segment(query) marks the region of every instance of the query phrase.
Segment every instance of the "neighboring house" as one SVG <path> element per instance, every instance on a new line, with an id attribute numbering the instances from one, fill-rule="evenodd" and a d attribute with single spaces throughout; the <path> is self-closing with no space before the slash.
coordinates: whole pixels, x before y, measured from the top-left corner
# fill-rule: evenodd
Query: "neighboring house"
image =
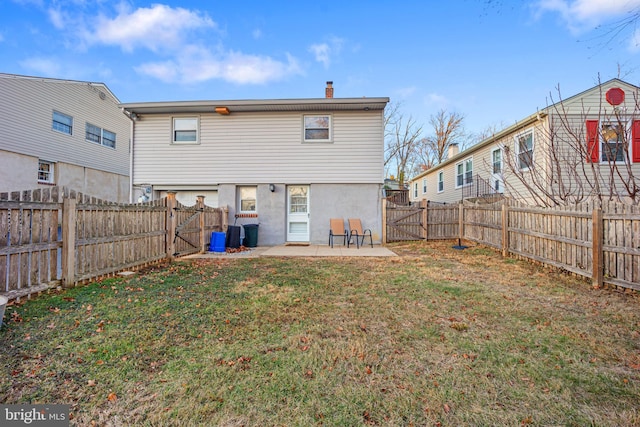
<path id="1" fill-rule="evenodd" d="M 134 186 L 134 198 L 157 198 L 175 190 L 177 199 L 184 204 L 193 205 L 196 195 L 204 195 L 207 206 L 229 206 L 229 223 L 233 225 L 238 214 L 237 224 L 259 223 L 259 245 L 273 245 L 287 242 L 324 243 L 328 242 L 330 218 L 361 217 L 364 227 L 372 229 L 375 241 L 381 238 L 381 197 L 384 174 L 383 167 L 384 138 L 383 113 L 389 98 L 333 98 L 333 88 L 329 82 L 325 98 L 253 100 L 129 103 L 121 105 L 134 122 L 132 181 Z"/>
<path id="2" fill-rule="evenodd" d="M 129 177 L 131 120 L 119 109 L 119 101 L 103 83 L 65 80 L 5 74 L 0 74 L 0 166 L 0 191 L 13 191 L 33 189 L 54 185 L 63 186 L 106 200 L 121 202 L 129 202 L 130 186 Z"/>
<path id="3" fill-rule="evenodd" d="M 462 152 L 458 152 L 457 146 L 450 147 L 448 158 L 440 164 L 412 178 L 410 182 L 410 197 L 413 202 L 421 200 L 443 203 L 456 203 L 464 199 L 494 198 L 503 195 L 533 204 L 548 205 L 571 203 L 590 200 L 599 194 L 617 194 L 622 199 L 628 199 L 629 183 L 640 181 L 640 133 L 639 88 L 618 79 L 613 79 L 576 95 L 557 102 L 525 118 Z"/>

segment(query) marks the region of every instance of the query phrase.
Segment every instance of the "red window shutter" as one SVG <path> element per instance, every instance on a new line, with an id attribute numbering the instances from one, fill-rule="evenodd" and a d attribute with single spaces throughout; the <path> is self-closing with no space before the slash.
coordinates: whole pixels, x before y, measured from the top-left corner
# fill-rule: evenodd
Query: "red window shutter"
<path id="1" fill-rule="evenodd" d="M 632 161 L 635 163 L 640 161 L 640 120 L 634 120 L 632 123 Z"/>
<path id="2" fill-rule="evenodd" d="M 599 163 L 599 152 L 598 129 L 598 120 L 586 120 L 587 152 L 587 161 L 595 163 Z"/>

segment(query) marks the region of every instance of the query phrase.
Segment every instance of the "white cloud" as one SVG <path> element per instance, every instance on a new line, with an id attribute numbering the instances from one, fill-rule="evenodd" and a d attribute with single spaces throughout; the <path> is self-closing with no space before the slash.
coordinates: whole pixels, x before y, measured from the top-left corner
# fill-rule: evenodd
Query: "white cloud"
<path id="1" fill-rule="evenodd" d="M 321 44 L 314 44 L 309 47 L 309 51 L 313 53 L 315 57 L 316 61 L 323 63 L 324 67 L 328 68 L 330 64 L 330 47 L 326 42 Z"/>
<path id="2" fill-rule="evenodd" d="M 289 75 L 300 74 L 302 71 L 297 61 L 291 55 L 287 55 L 287 62 L 278 61 L 266 56 L 249 55 L 238 52 L 229 52 L 220 57 L 214 55 L 205 48 L 189 47 L 174 60 L 148 63 L 136 67 L 136 71 L 159 79 L 166 82 L 174 82 L 187 84 L 192 83 L 197 83 L 213 79 L 220 79 L 238 84 L 262 84 L 270 81 L 279 80 Z"/>
<path id="3" fill-rule="evenodd" d="M 533 5 L 537 15 L 540 15 L 546 12 L 554 12 L 559 14 L 572 32 L 577 33 L 593 29 L 596 26 L 618 19 L 623 19 L 628 16 L 629 12 L 640 7 L 640 0 L 540 0 Z"/>
<path id="4" fill-rule="evenodd" d="M 132 12 L 126 8 L 121 8 L 118 15 L 113 20 L 102 15 L 97 18 L 95 33 L 88 35 L 88 42 L 119 46 L 129 53 L 139 46 L 156 52 L 162 49 L 175 49 L 184 43 L 190 31 L 205 28 L 216 28 L 215 22 L 207 16 L 180 7 L 176 8 L 160 4 L 156 4 L 149 8 L 139 8 Z"/>
<path id="5" fill-rule="evenodd" d="M 63 75 L 61 66 L 59 61 L 51 59 L 34 57 L 21 61 L 20 64 L 22 67 L 28 70 L 35 75 L 50 76 L 56 76 Z"/>
<path id="6" fill-rule="evenodd" d="M 425 100 L 425 104 L 432 106 L 436 106 L 439 108 L 446 108 L 451 105 L 451 103 L 448 98 L 447 98 L 443 95 L 435 93 L 432 93 L 428 94 Z"/>
<path id="7" fill-rule="evenodd" d="M 252 33 L 253 38 L 257 40 L 262 38 L 263 34 L 261 29 L 254 29 Z"/>
<path id="8" fill-rule="evenodd" d="M 308 48 L 309 52 L 313 53 L 316 61 L 322 63 L 326 69 L 329 67 L 334 57 L 340 54 L 341 51 L 344 44 L 344 39 L 337 37 L 330 37 L 328 41 L 323 43 L 313 44 Z"/>
<path id="9" fill-rule="evenodd" d="M 106 12 L 90 14 L 80 7 L 72 7 L 67 3 L 61 2 L 49 10 L 49 19 L 62 34 L 75 42 L 67 44 L 77 50 L 101 46 L 114 46 L 127 53 L 139 53 L 147 58 L 150 52 L 153 59 L 147 59 L 132 68 L 139 73 L 166 82 L 187 84 L 215 79 L 219 79 L 238 84 L 261 84 L 303 72 L 294 56 L 286 54 L 286 58 L 281 60 L 268 56 L 235 51 L 225 47 L 220 42 L 221 34 L 216 23 L 207 14 L 188 9 L 160 4 L 132 9 L 129 3 L 119 3 L 110 17 Z M 262 33 L 257 29 L 253 37 L 261 37 Z"/>

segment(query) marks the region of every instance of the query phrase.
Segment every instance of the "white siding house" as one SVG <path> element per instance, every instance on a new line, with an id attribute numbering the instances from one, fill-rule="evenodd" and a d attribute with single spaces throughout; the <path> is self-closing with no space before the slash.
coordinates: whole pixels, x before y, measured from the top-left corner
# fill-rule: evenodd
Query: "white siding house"
<path id="1" fill-rule="evenodd" d="M 613 79 L 576 95 L 557 102 L 525 118 L 462 152 L 451 155 L 442 163 L 412 178 L 411 201 L 427 200 L 442 203 L 457 203 L 463 199 L 475 199 L 503 194 L 508 197 L 534 204 L 551 205 L 587 201 L 601 194 L 614 194 L 624 201 L 630 190 L 626 187 L 629 182 L 640 181 L 640 129 L 639 88 L 618 79 Z M 616 127 L 615 140 L 607 139 L 612 127 Z"/>
<path id="2" fill-rule="evenodd" d="M 161 197 L 169 191 L 177 191 L 176 198 L 187 206 L 193 204 L 197 195 L 205 195 L 205 204 L 213 206 L 229 206 L 230 225 L 236 221 L 236 214 L 242 214 L 236 224 L 259 223 L 259 243 L 267 245 L 295 242 L 325 243 L 328 239 L 329 218 L 361 217 L 365 228 L 370 228 L 379 242 L 381 235 L 381 189 L 383 182 L 383 112 L 389 98 L 318 98 L 314 99 L 294 99 L 129 103 L 121 105 L 134 121 L 132 181 L 134 188 L 134 197 Z"/>
<path id="3" fill-rule="evenodd" d="M 0 191 L 18 191 L 53 185 L 65 186 L 105 200 L 129 202 L 129 154 L 131 123 L 119 107 L 119 101 L 104 84 L 99 83 L 32 77 L 0 73 L 0 178 Z"/>

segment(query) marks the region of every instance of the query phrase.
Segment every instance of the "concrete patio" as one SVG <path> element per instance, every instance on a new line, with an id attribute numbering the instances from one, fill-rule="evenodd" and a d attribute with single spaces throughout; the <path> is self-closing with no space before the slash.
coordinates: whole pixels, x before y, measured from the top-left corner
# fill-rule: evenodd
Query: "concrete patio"
<path id="1" fill-rule="evenodd" d="M 250 248 L 246 251 L 234 253 L 219 252 L 210 252 L 188 256 L 187 258 L 246 258 L 269 257 L 393 257 L 398 255 L 382 245 L 367 246 L 363 246 L 359 248 L 355 246 L 348 247 L 335 244 L 333 248 L 327 245 L 280 245 L 278 246 L 261 246 L 254 248 Z"/>

